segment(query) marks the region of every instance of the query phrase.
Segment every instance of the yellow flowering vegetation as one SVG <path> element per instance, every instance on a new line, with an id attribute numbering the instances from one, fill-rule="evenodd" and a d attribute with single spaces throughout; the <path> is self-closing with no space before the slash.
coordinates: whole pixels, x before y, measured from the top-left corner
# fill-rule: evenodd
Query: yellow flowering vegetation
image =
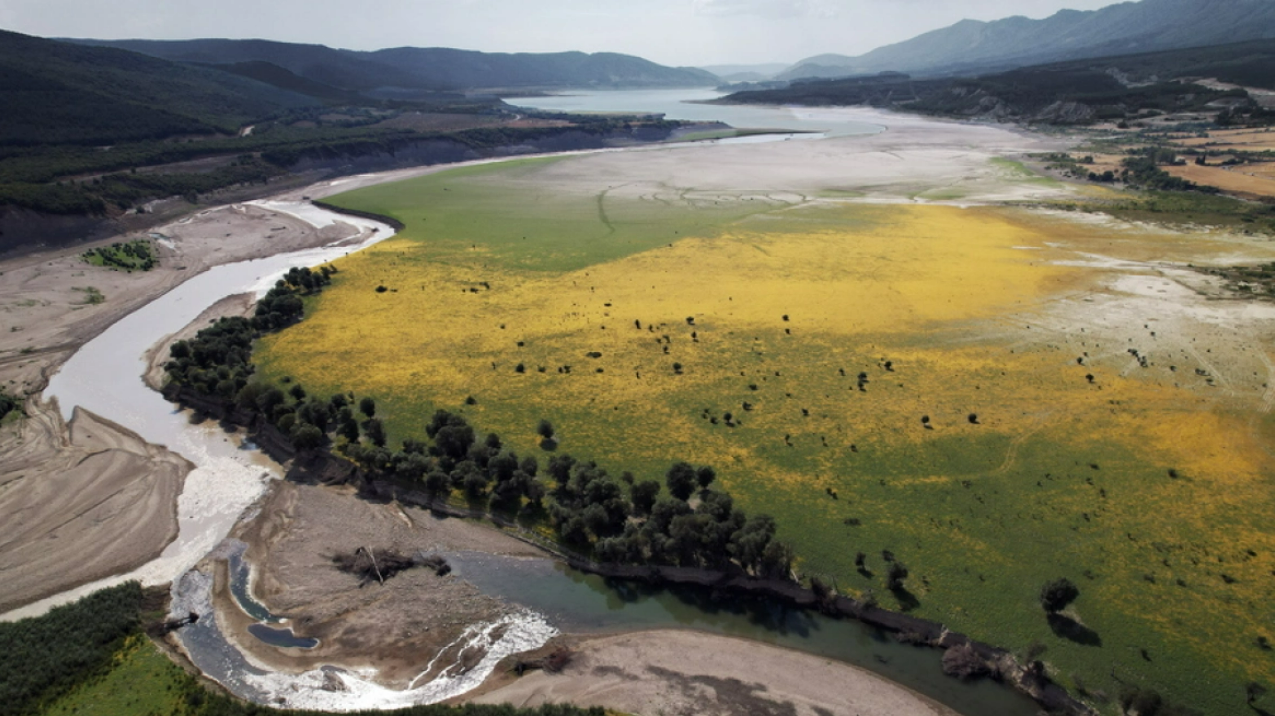
<path id="1" fill-rule="evenodd" d="M 1142 261 L 1211 252 L 1184 239 L 1108 229 L 1008 209 L 746 201 L 717 203 L 705 216 L 678 205 L 529 192 L 529 164 L 511 168 L 511 186 L 500 187 L 500 167 L 446 173 L 337 198 L 342 204 L 393 215 L 409 225 L 401 235 L 339 261 L 334 285 L 313 301 L 304 322 L 263 340 L 257 355 L 264 375 L 289 376 L 320 395 L 346 390 L 375 397 L 393 441 L 418 435 L 436 407 L 461 412 L 480 430 L 496 432 L 521 455 L 539 455 L 535 425 L 546 418 L 557 428 L 560 450 L 642 478 L 659 477 L 674 459 L 712 465 L 743 509 L 773 513 L 806 573 L 828 575 L 845 592 L 875 592 L 883 605 L 906 608 L 1007 648 L 1045 644 L 1044 659 L 1062 682 L 1117 693 L 1112 673 L 1211 714 L 1242 707 L 1244 682 L 1271 679 L 1275 662 L 1254 640 L 1275 637 L 1275 462 L 1269 449 L 1275 429 L 1258 407 L 1263 375 L 1234 390 L 1221 390 L 1197 373 L 1190 356 L 1142 364 L 1127 349 L 1190 340 L 1164 325 L 1119 338 L 1083 300 L 1101 292 L 1111 273 L 1070 259 L 1098 252 Z M 1078 583 L 1080 636 L 1054 633 L 1036 601 L 1042 583 L 1062 575 Z M 885 591 L 882 550 L 891 550 L 911 571 L 904 596 Z M 1077 302 L 1067 322 L 1049 314 L 1060 300 Z M 562 211 L 570 241 L 553 231 L 553 212 Z M 623 238 L 625 247 L 598 246 L 609 235 Z"/>

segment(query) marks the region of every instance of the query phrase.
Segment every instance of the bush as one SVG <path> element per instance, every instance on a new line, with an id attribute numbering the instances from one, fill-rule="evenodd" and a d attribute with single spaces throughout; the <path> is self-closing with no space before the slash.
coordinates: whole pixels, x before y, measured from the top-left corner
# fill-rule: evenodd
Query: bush
<path id="1" fill-rule="evenodd" d="M 1074 583 L 1064 577 L 1045 584 L 1040 593 L 1040 602 L 1045 611 L 1051 615 L 1064 609 L 1079 596 L 1079 590 Z"/>

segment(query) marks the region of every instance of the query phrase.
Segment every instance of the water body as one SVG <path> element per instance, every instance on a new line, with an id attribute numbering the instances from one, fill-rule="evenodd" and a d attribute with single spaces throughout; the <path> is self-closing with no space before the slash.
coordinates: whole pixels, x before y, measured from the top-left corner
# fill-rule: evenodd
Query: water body
<path id="1" fill-rule="evenodd" d="M 295 636 L 290 628 L 277 628 L 258 623 L 248 626 L 248 632 L 261 641 L 272 646 L 283 648 L 293 648 L 310 649 L 315 647 L 319 644 L 319 640 L 315 638 Z"/>
<path id="2" fill-rule="evenodd" d="M 720 121 L 739 129 L 774 129 L 816 133 L 812 138 L 839 137 L 876 134 L 886 130 L 886 126 L 862 120 L 865 111 L 825 108 L 785 107 L 700 104 L 705 101 L 724 97 L 724 93 L 709 89 L 688 89 L 684 90 L 593 91 L 538 97 L 512 97 L 504 100 L 511 105 L 547 111 L 662 114 L 666 119 L 707 122 Z M 733 144 L 749 138 L 722 140 Z"/>
<path id="3" fill-rule="evenodd" d="M 1039 710 L 1035 703 L 1020 693 L 989 681 L 968 683 L 945 676 L 940 669 L 941 651 L 902 644 L 883 632 L 853 620 L 831 618 L 813 611 L 793 608 L 767 600 L 748 598 L 714 599 L 710 589 L 690 586 L 656 587 L 646 584 L 607 579 L 575 570 L 552 560 L 519 558 L 472 552 L 446 553 L 455 573 L 486 592 L 545 615 L 560 630 L 573 633 L 609 633 L 638 630 L 681 628 L 752 640 L 839 660 L 879 674 L 969 716 L 1034 716 Z"/>

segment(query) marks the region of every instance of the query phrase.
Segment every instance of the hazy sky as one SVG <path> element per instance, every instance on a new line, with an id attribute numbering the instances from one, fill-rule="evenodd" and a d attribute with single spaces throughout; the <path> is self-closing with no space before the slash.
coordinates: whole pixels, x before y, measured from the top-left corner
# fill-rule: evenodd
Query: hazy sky
<path id="1" fill-rule="evenodd" d="M 1064 8 L 1087 10 L 1113 4 L 1113 0 L 0 0 L 0 28 L 47 37 L 187 39 L 203 37 L 260 38 L 366 50 L 400 46 L 441 46 L 504 52 L 611 51 L 634 54 L 668 65 L 788 62 L 827 52 L 854 55 L 968 18 L 991 20 L 1017 14 L 1039 19 Z"/>

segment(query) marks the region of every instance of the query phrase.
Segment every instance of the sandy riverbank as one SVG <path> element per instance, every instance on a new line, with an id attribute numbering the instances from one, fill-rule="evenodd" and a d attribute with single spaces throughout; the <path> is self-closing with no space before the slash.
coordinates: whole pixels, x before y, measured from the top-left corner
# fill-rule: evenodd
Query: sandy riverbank
<path id="1" fill-rule="evenodd" d="M 724 716 L 740 714 L 810 716 L 956 716 L 956 712 L 872 673 L 833 660 L 754 642 L 690 631 L 660 630 L 571 640 L 572 660 L 561 673 L 531 672 L 515 680 L 508 677 L 484 693 L 465 699 L 477 703 L 508 703 L 531 708 L 546 703 L 571 703 L 581 706 L 597 706 L 644 716 Z"/>
<path id="2" fill-rule="evenodd" d="M 157 557 L 177 533 L 176 503 L 191 463 L 166 449 L 148 444 L 126 428 L 79 409 L 69 424 L 64 424 L 54 404 L 31 405 L 31 416 L 12 429 L 0 432 L 0 452 L 6 459 L 0 474 L 0 521 L 5 525 L 0 544 L 0 613 L 79 585 L 133 569 Z"/>

